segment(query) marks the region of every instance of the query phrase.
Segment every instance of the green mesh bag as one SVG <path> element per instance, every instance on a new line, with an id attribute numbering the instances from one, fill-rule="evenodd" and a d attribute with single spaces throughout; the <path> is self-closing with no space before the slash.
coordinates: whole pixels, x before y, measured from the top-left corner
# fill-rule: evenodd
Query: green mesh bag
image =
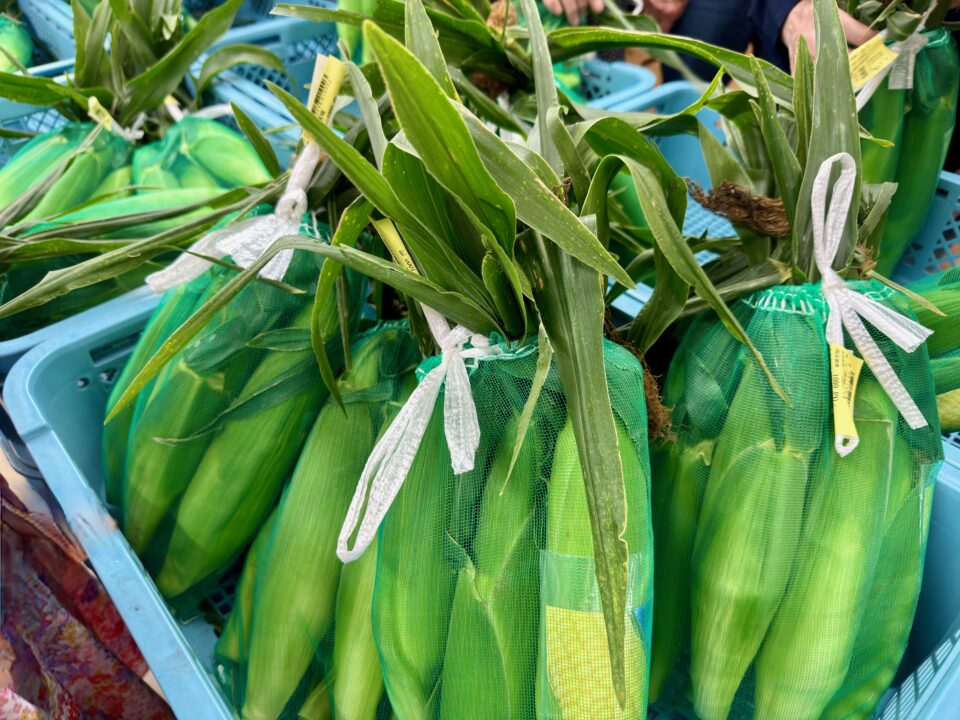
<path id="1" fill-rule="evenodd" d="M 405 322 L 384 323 L 365 333 L 353 344 L 351 367 L 339 379 L 344 407 L 328 399 L 312 427 L 291 478 L 273 516 L 256 541 L 246 562 L 233 610 L 217 645 L 217 655 L 222 676 L 245 719 L 301 718 L 326 708 L 326 717 L 374 720 L 385 701 L 383 679 L 373 639 L 370 617 L 377 557 L 376 546 L 369 547 L 358 561 L 343 566 L 336 553 L 336 537 L 356 488 L 357 480 L 376 441 L 416 384 L 414 371 L 422 355 Z"/>
<path id="2" fill-rule="evenodd" d="M 231 565 L 266 519 L 295 463 L 302 444 L 326 396 L 310 341 L 312 294 L 321 262 L 316 254 L 297 251 L 284 281 L 304 292 L 298 295 L 264 282 L 253 282 L 215 316 L 159 373 L 149 389 L 139 393 L 133 412 L 120 487 L 121 528 L 165 595 L 187 609 Z M 365 284 L 354 274 L 346 273 L 350 328 L 355 331 L 365 294 Z M 219 267 L 212 272 L 195 305 L 205 302 L 233 276 L 234 271 Z M 326 348 L 335 369 L 343 361 L 342 342 L 337 332 Z M 320 318 L 323 327 L 337 327 L 337 310 L 333 303 L 326 304 Z"/>
<path id="3" fill-rule="evenodd" d="M 604 345 L 604 365 L 617 424 L 628 513 L 626 535 L 629 563 L 625 646 L 626 704 L 621 710 L 614 690 L 594 562 L 594 550 L 584 482 L 562 388 L 555 366 L 538 376 L 536 342 L 516 347 L 493 343 L 502 352 L 470 360 L 469 387 L 477 409 L 479 440 L 472 469 L 455 475 L 445 429 L 449 411 L 450 371 L 433 409 L 420 419 L 426 426 L 419 449 L 401 444 L 403 457 L 413 461 L 396 495 L 369 497 L 366 508 L 390 506 L 380 529 L 372 614 L 374 635 L 392 711 L 399 720 L 491 718 L 640 719 L 646 715 L 653 563 L 649 503 L 647 426 L 642 367 L 630 352 L 609 342 Z M 433 356 L 419 367 L 420 389 L 432 383 L 442 359 Z M 537 381 L 544 381 L 519 448 L 524 407 Z M 351 537 L 352 507 L 340 541 Z M 355 502 L 366 494 L 362 480 Z M 394 425 L 413 419 L 401 414 Z"/>
<path id="4" fill-rule="evenodd" d="M 913 89 L 907 90 L 891 90 L 886 82 L 876 91 L 860 115 L 861 122 L 874 136 L 894 142 L 893 148 L 882 148 L 871 142 L 864 142 L 862 162 L 863 181 L 868 183 L 897 182 L 898 188 L 888 212 L 878 259 L 878 271 L 887 275 L 895 268 L 905 249 L 921 229 L 932 202 L 954 128 L 960 84 L 960 62 L 955 41 L 946 29 L 938 29 L 924 33 L 928 43 L 917 55 L 914 71 Z"/>
<path id="5" fill-rule="evenodd" d="M 160 189 L 196 188 L 221 190 L 267 182 L 271 177 L 257 154 L 246 138 L 219 122 L 206 118 L 187 116 L 175 123 L 165 134 L 162 140 L 139 147 L 134 154 L 132 164 L 132 180 L 139 192 Z"/>
<path id="6" fill-rule="evenodd" d="M 935 305 L 945 315 L 940 315 L 921 305 L 916 306 L 918 320 L 934 332 L 927 343 L 937 396 L 937 404 L 942 432 L 947 433 L 960 432 L 960 267 L 956 267 L 927 277 L 912 284 L 910 289 Z"/>
<path id="7" fill-rule="evenodd" d="M 844 458 L 835 451 L 828 344 L 825 338 L 826 309 L 819 285 L 771 288 L 739 300 L 732 309 L 791 403 L 779 399 L 753 357 L 714 316 L 700 316 L 689 329 L 674 358 L 665 383 L 665 403 L 672 408 L 675 439 L 655 451 L 653 501 L 655 543 L 658 549 L 650 695 L 664 707 L 707 720 L 734 718 L 869 718 L 892 679 L 906 645 L 919 591 L 934 482 L 942 456 L 930 364 L 924 347 L 907 354 L 870 327 L 871 334 L 930 425 L 912 431 L 866 366 L 856 388 L 853 414 L 860 444 Z M 873 280 L 846 285 L 910 318 L 910 302 Z"/>

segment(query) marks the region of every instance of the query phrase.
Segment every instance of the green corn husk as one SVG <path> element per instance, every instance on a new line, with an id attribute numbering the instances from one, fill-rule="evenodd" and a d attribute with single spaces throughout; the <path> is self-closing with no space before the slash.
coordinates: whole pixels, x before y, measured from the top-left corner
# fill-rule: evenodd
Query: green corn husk
<path id="1" fill-rule="evenodd" d="M 810 459 L 802 451 L 786 446 L 778 448 L 773 438 L 773 428 L 764 396 L 767 381 L 759 370 L 748 363 L 730 409 L 729 417 L 751 417 L 750 424 L 729 424 L 718 437 L 709 478 L 705 490 L 693 558 L 692 583 L 692 663 L 693 701 L 698 714 L 706 720 L 727 717 L 739 686 L 784 595 L 791 570 L 791 557 L 800 534 L 801 511 Z"/>
<path id="2" fill-rule="evenodd" d="M 256 358 L 250 350 L 222 351 L 221 359 L 215 356 L 205 333 L 181 351 L 140 395 L 134 413 L 121 494 L 123 531 L 135 552 L 145 557 L 171 506 L 186 488 L 212 438 L 210 433 L 195 433 L 215 418 L 228 404 L 230 399 L 239 389 Z M 233 337 L 231 330 L 237 327 L 245 316 L 233 317 L 228 313 L 222 313 L 207 330 L 212 336 Z M 218 291 L 230 276 L 225 272 L 216 274 L 197 302 L 197 307 Z"/>
<path id="3" fill-rule="evenodd" d="M 527 432 L 511 477 L 507 478 L 517 436 L 517 419 L 508 425 L 485 485 L 474 543 L 475 563 L 464 553 L 464 567 L 459 570 L 452 608 L 442 678 L 440 718 L 524 718 L 534 716 L 535 656 L 528 651 L 535 645 L 537 634 L 537 580 L 539 553 L 536 540 L 536 499 L 539 481 L 538 460 L 542 452 L 534 428 Z"/>
<path id="4" fill-rule="evenodd" d="M 278 718 L 293 695 L 333 622 L 341 564 L 336 555 L 336 539 L 359 477 L 375 441 L 382 417 L 375 417 L 369 400 L 364 396 L 379 383 L 396 381 L 393 363 L 415 351 L 413 341 L 404 328 L 388 327 L 362 340 L 353 355 L 353 366 L 342 381 L 346 405 L 344 409 L 329 399 L 314 424 L 277 512 L 277 520 L 257 581 L 252 620 L 252 631 L 243 714 L 246 719 Z"/>
<path id="5" fill-rule="evenodd" d="M 372 544 L 360 558 L 342 567 L 336 601 L 336 615 L 334 629 L 332 692 L 332 703 L 335 717 L 352 720 L 376 720 L 378 707 L 384 692 L 384 681 L 374 640 L 371 616 L 377 559 L 377 546 Z"/>
<path id="6" fill-rule="evenodd" d="M 93 129 L 94 125 L 86 123 L 68 123 L 61 127 L 34 138 L 20 149 L 0 170 L 0 207 L 6 207 L 23 193 L 51 175 L 70 153 L 79 148 Z"/>
<path id="7" fill-rule="evenodd" d="M 125 165 L 112 172 L 104 178 L 91 195 L 91 199 L 105 196 L 120 197 L 127 196 L 131 193 L 128 189 L 132 184 L 132 165 Z"/>
<path id="8" fill-rule="evenodd" d="M 19 68 L 16 63 L 27 68 L 31 65 L 34 47 L 30 33 L 24 25 L 6 16 L 0 16 L 0 48 L 4 51 L 0 53 L 0 71 L 7 72 L 17 72 Z M 15 58 L 16 64 L 9 57 Z"/>
<path id="9" fill-rule="evenodd" d="M 931 358 L 938 358 L 953 353 L 960 348 L 960 267 L 955 267 L 943 272 L 928 276 L 910 285 L 910 290 L 924 298 L 945 315 L 941 315 L 919 303 L 911 304 L 918 321 L 933 332 L 926 342 L 926 347 Z"/>
<path id="10" fill-rule="evenodd" d="M 282 398 L 259 410 L 239 413 L 224 421 L 207 448 L 177 508 L 172 534 L 161 569 L 156 578 L 157 586 L 169 598 L 180 596 L 206 579 L 224 570 L 263 521 L 277 497 L 297 457 L 307 431 L 326 395 L 325 388 L 311 371 L 312 351 L 305 350 L 293 353 L 272 352 L 258 365 L 241 391 L 238 400 L 248 399 L 257 406 L 256 396 L 285 375 L 291 390 L 281 392 Z M 293 327 L 309 328 L 310 311 L 307 307 L 297 318 Z"/>
<path id="11" fill-rule="evenodd" d="M 439 686 L 455 579 L 447 564 L 443 539 L 446 520 L 444 510 L 450 502 L 456 480 L 451 469 L 441 413 L 434 413 L 424 435 L 417 457 L 382 526 L 378 543 L 377 583 L 374 594 L 373 617 L 374 633 L 392 706 L 398 717 L 404 720 L 426 720 L 435 716 L 439 705 Z"/>
<path id="12" fill-rule="evenodd" d="M 137 374 L 162 343 L 192 314 L 208 280 L 204 275 L 191 282 L 170 290 L 164 297 L 151 317 L 137 345 L 114 384 L 107 402 L 106 411 L 108 415 Z M 126 407 L 103 428 L 103 444 L 105 491 L 107 501 L 115 505 L 121 502 L 123 477 L 126 463 L 128 440 L 134 416 L 134 404 Z"/>
<path id="13" fill-rule="evenodd" d="M 116 170 L 129 162 L 131 147 L 127 141 L 109 132 L 101 132 L 89 146 L 76 155 L 70 165 L 45 193 L 31 211 L 25 216 L 24 220 L 34 220 L 64 213 L 81 204 L 94 196 L 94 192 L 103 180 Z"/>
<path id="14" fill-rule="evenodd" d="M 856 395 L 855 418 L 862 446 L 869 452 L 838 458 L 828 445 L 821 460 L 829 466 L 815 474 L 812 498 L 795 573 L 776 620 L 772 624 L 756 663 L 756 712 L 760 718 L 818 719 L 845 679 L 852 657 L 866 595 L 874 574 L 883 527 L 884 504 L 893 483 L 896 411 L 877 382 L 870 380 L 861 385 Z"/>
<path id="15" fill-rule="evenodd" d="M 648 662 L 646 641 L 632 616 L 628 616 L 624 650 L 626 673 L 626 706 L 621 708 L 611 681 L 610 663 L 602 616 L 595 601 L 589 611 L 558 606 L 555 602 L 553 585 L 562 580 L 560 575 L 552 577 L 548 571 L 545 577 L 542 573 L 540 646 L 538 658 L 537 716 L 547 718 L 595 718 L 599 719 L 642 718 L 646 716 L 648 677 Z M 565 565 L 576 559 L 592 577 L 594 548 L 584 481 L 572 425 L 569 420 L 557 437 L 548 489 L 545 552 L 553 554 Z M 639 553 L 645 560 L 650 549 L 649 498 L 643 464 L 630 437 L 618 426 L 618 435 L 627 501 L 628 521 L 625 537 L 631 557 Z M 640 583 L 639 595 L 643 596 L 649 590 L 632 567 L 631 584 Z M 576 593 L 576 584 L 568 589 Z M 628 597 L 628 610 L 633 605 Z"/>

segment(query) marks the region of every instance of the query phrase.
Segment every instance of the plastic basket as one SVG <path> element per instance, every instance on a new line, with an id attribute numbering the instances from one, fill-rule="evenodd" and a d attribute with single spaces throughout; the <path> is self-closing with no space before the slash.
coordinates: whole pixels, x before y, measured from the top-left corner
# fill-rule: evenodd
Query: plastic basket
<path id="1" fill-rule="evenodd" d="M 18 0 L 18 4 L 31 29 L 33 37 L 50 53 L 52 59 L 71 60 L 77 55 L 73 34 L 73 20 L 72 9 L 69 3 L 62 0 Z"/>
<path id="2" fill-rule="evenodd" d="M 178 717 L 217 720 L 233 717 L 216 683 L 213 651 L 215 640 L 213 627 L 202 617 L 183 624 L 175 620 L 104 506 L 100 437 L 104 407 L 112 383 L 135 344 L 139 334 L 157 301 L 146 289 L 67 321 L 56 337 L 33 349 L 14 366 L 4 390 L 4 399 L 17 428 L 28 445 L 54 496 L 65 510 L 71 526 L 127 624 Z M 907 675 L 890 694 L 879 715 L 884 720 L 954 717 L 946 709 L 960 707 L 960 582 L 960 555 L 955 551 L 960 529 L 960 469 L 947 461 L 941 473 L 933 511 L 923 589 L 909 647 L 902 666 Z M 212 608 L 224 615 L 229 612 L 236 576 L 230 576 L 209 598 Z M 670 717 L 651 710 L 650 718 Z"/>
<path id="3" fill-rule="evenodd" d="M 301 134 L 286 108 L 266 87 L 266 80 L 272 82 L 305 101 L 317 53 L 338 55 L 335 24 L 307 22 L 292 18 L 283 18 L 268 24 L 234 29 L 231 33 L 234 42 L 253 43 L 267 48 L 280 56 L 294 81 L 293 85 L 283 74 L 257 65 L 242 65 L 223 75 L 212 90 L 218 102 L 235 102 L 262 130 L 269 131 L 283 163 L 288 160 Z M 645 94 L 655 85 L 655 76 L 647 68 L 622 62 L 612 63 L 590 61 L 584 64 L 582 90 L 592 106 L 603 109 L 625 110 L 632 108 L 634 98 Z"/>
<path id="4" fill-rule="evenodd" d="M 923 227 L 914 240 L 906 249 L 893 275 L 899 282 L 909 282 L 930 274 L 944 270 L 960 263 L 960 175 L 949 172 L 942 172 L 937 189 Z"/>

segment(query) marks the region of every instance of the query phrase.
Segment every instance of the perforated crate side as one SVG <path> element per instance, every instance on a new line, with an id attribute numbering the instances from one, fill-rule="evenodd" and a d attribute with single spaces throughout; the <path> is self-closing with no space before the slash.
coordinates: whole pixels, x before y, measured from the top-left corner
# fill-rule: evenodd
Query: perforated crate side
<path id="1" fill-rule="evenodd" d="M 948 172 L 942 172 L 940 178 L 934 199 L 922 229 L 907 248 L 894 274 L 895 279 L 902 282 L 907 282 L 921 278 L 926 275 L 942 271 L 960 263 L 960 175 Z"/>
<path id="2" fill-rule="evenodd" d="M 76 48 L 73 36 L 73 15 L 69 3 L 62 0 L 18 0 L 18 4 L 29 24 L 34 37 L 50 54 L 54 58 L 63 60 L 75 58 Z"/>
<path id="3" fill-rule="evenodd" d="M 34 134 L 44 133 L 56 128 L 66 122 L 65 118 L 53 109 L 0 99 L 0 125 L 4 130 Z M 21 148 L 30 138 L 0 137 L 0 168 Z M 72 69 L 72 62 L 61 61 L 31 68 L 31 74 L 44 77 L 57 77 Z"/>

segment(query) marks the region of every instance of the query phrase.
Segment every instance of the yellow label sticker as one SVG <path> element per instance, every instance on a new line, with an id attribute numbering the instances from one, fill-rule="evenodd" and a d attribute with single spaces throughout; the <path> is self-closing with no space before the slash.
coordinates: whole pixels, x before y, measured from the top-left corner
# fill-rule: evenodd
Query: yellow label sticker
<path id="1" fill-rule="evenodd" d="M 883 36 L 879 34 L 851 52 L 849 57 L 852 79 L 854 88 L 858 89 L 864 85 L 885 69 L 896 60 L 898 54 L 886 46 Z"/>
<path id="2" fill-rule="evenodd" d="M 392 220 L 385 218 L 378 220 L 373 220 L 372 222 L 375 228 L 380 235 L 397 264 L 412 273 L 420 274 L 402 239 L 397 229 Z"/>
<path id="3" fill-rule="evenodd" d="M 853 416 L 855 395 L 859 377 L 863 364 L 863 360 L 857 357 L 845 347 L 831 343 L 829 347 L 833 412 L 835 433 L 837 437 L 852 439 L 859 439 Z"/>
<path id="4" fill-rule="evenodd" d="M 95 123 L 103 125 L 108 130 L 113 130 L 114 120 L 110 113 L 106 110 L 95 96 L 89 96 L 88 103 L 87 114 Z"/>
<path id="5" fill-rule="evenodd" d="M 328 123 L 331 118 L 335 100 L 339 92 L 346 73 L 346 66 L 336 58 L 331 56 L 318 55 L 315 64 L 308 103 L 309 110 L 323 123 Z"/>

